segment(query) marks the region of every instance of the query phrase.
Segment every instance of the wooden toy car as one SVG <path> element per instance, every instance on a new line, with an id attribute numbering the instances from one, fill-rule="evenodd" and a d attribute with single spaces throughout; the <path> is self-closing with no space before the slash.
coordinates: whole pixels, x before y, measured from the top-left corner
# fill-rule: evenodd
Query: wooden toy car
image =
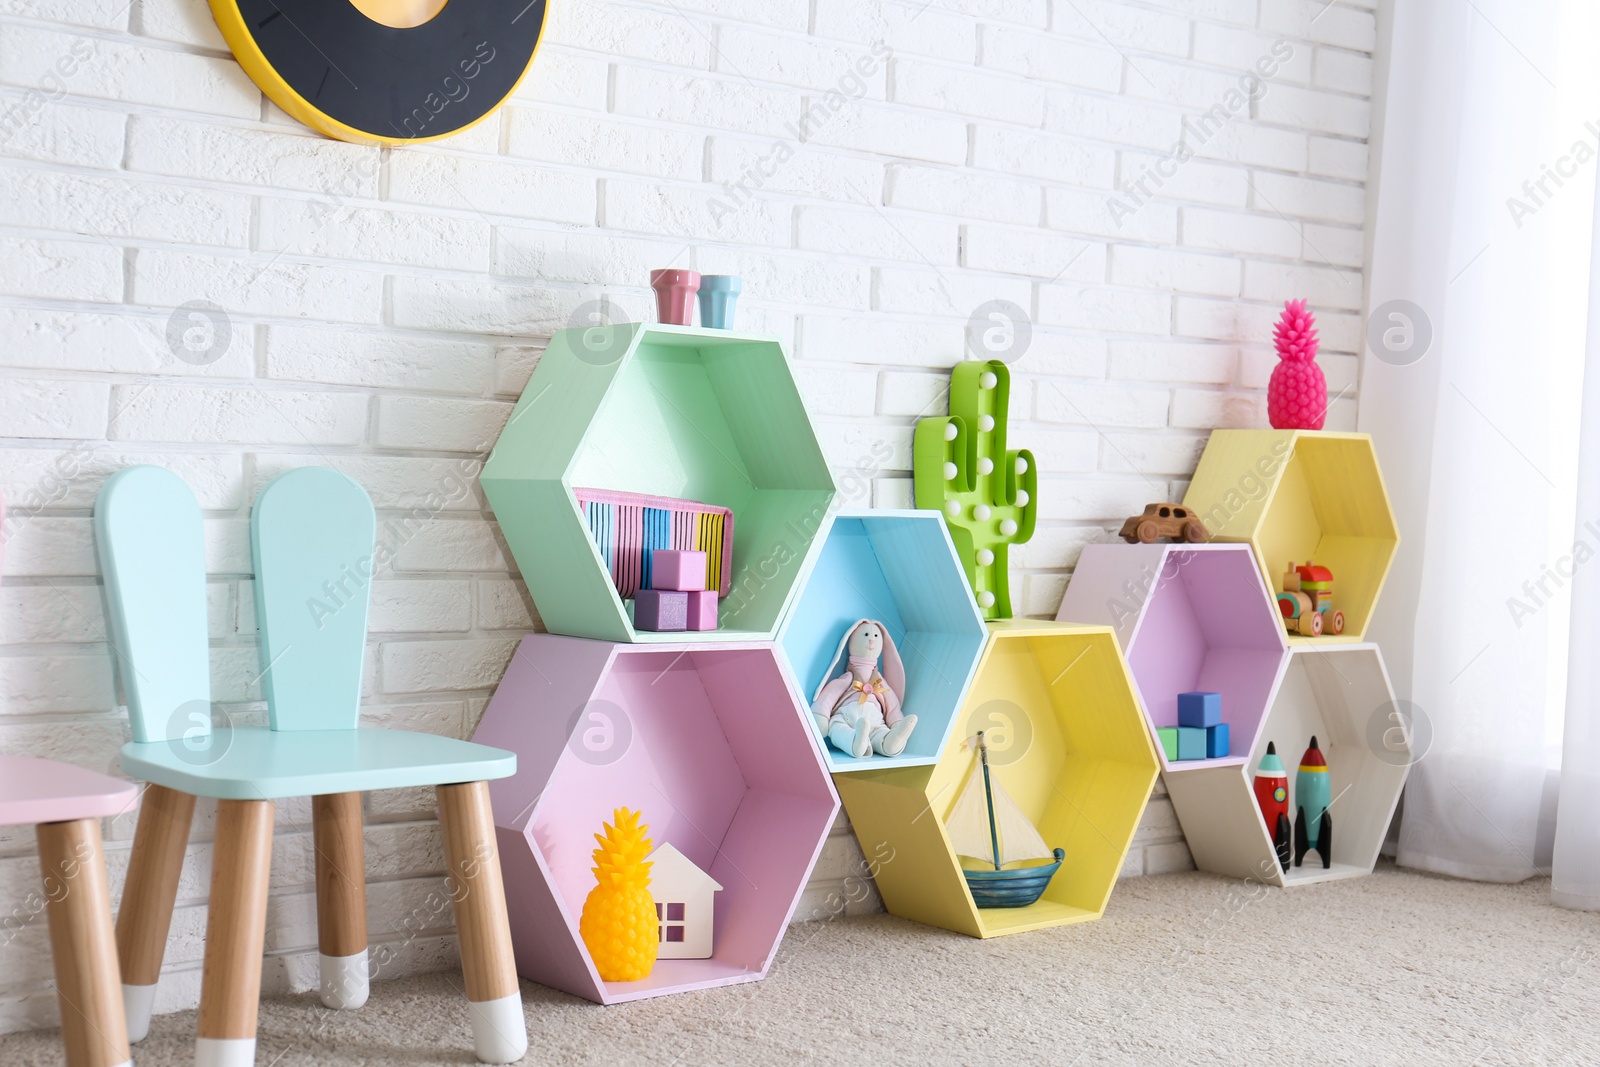
<path id="1" fill-rule="evenodd" d="M 1201 543 L 1209 540 L 1210 535 L 1203 523 L 1188 509 L 1175 503 L 1155 503 L 1147 505 L 1142 513 L 1127 519 L 1120 530 L 1120 536 L 1129 543 L 1153 544 L 1163 536 L 1190 543 Z"/>
<path id="2" fill-rule="evenodd" d="M 1290 561 L 1283 580 L 1283 591 L 1277 595 L 1278 607 L 1288 632 L 1308 636 L 1337 635 L 1343 632 L 1345 625 L 1343 612 L 1332 608 L 1332 589 L 1333 577 L 1330 570 L 1309 561 L 1301 567 Z"/>

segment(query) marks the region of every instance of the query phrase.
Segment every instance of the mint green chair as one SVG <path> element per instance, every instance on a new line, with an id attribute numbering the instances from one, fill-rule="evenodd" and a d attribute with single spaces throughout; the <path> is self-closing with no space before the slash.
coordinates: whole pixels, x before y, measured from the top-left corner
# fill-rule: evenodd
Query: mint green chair
<path id="1" fill-rule="evenodd" d="M 323 1003 L 334 1008 L 356 1008 L 366 1001 L 368 980 L 361 793 L 381 789 L 435 785 L 478 1059 L 501 1064 L 522 1058 L 527 1042 L 486 782 L 515 773 L 515 754 L 450 738 L 358 726 L 376 527 L 372 503 L 357 482 L 329 468 L 305 467 L 285 473 L 262 490 L 251 518 L 257 613 L 270 727 L 245 727 L 212 721 L 202 525 L 196 498 L 179 477 L 162 468 L 141 465 L 110 477 L 96 501 L 95 526 L 118 665 L 134 736 L 121 752 L 122 770 L 147 782 L 117 926 L 130 1035 L 135 1042 L 146 1035 L 196 797 L 215 798 L 218 810 L 196 1054 L 198 1067 L 242 1067 L 253 1063 L 275 799 L 312 795 Z"/>

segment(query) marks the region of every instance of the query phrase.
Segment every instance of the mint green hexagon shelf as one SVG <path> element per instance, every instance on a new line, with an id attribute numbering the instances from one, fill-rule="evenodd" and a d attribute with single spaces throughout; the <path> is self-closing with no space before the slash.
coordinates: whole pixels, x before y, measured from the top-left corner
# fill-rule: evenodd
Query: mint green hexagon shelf
<path id="1" fill-rule="evenodd" d="M 624 642 L 772 640 L 836 490 L 781 344 L 775 338 L 655 324 L 623 324 L 555 333 L 479 476 L 544 624 L 554 633 Z M 631 603 L 620 598 L 585 524 L 573 490 L 578 486 L 686 498 L 730 508 L 735 515 L 731 591 L 720 603 L 719 630 L 654 634 L 633 628 Z"/>
<path id="2" fill-rule="evenodd" d="M 855 759 L 818 737 L 829 770 L 835 773 L 938 763 L 988 636 L 945 524 L 939 512 L 927 510 L 847 510 L 834 515 L 825 528 L 820 549 L 808 560 L 806 576 L 778 635 L 778 646 L 788 661 L 807 707 L 827 674 L 844 633 L 860 618 L 880 620 L 895 642 L 906 673 L 905 713 L 918 715 L 918 723 L 903 754 Z"/>

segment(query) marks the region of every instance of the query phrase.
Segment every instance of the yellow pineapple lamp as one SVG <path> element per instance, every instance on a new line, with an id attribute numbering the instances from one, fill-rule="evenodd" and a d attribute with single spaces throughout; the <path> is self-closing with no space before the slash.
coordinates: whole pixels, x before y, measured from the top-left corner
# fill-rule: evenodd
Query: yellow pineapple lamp
<path id="1" fill-rule="evenodd" d="M 606 981 L 636 981 L 649 977 L 658 956 L 659 924 L 649 885 L 651 843 L 647 825 L 640 824 L 641 813 L 625 808 L 615 809 L 612 823 L 604 824 L 604 834 L 593 835 L 600 847 L 593 852 L 597 884 L 585 900 L 580 921 L 580 932 L 601 978 Z"/>

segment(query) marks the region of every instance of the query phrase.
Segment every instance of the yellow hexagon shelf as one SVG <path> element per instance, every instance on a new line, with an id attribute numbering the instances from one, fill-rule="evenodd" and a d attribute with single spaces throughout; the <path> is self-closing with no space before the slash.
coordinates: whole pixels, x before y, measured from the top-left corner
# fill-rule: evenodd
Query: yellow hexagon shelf
<path id="1" fill-rule="evenodd" d="M 1006 619 L 989 623 L 989 637 L 955 729 L 936 765 L 834 775 L 835 784 L 873 871 L 887 910 L 896 915 L 980 938 L 1097 919 L 1102 915 L 1158 772 L 1157 756 L 1145 728 L 1129 673 L 1110 627 Z M 1065 859 L 1038 902 L 1019 908 L 978 908 L 969 890 L 945 823 L 970 774 L 982 773 L 968 740 L 980 729 L 988 738 L 991 775 L 1051 847 L 1064 849 Z"/>
<path id="2" fill-rule="evenodd" d="M 1217 430 L 1212 433 L 1183 502 L 1203 520 L 1215 541 L 1250 543 L 1273 593 L 1280 591 L 1288 564 L 1313 561 L 1333 572 L 1333 608 L 1344 613 L 1345 627 L 1342 636 L 1289 636 L 1290 645 L 1362 641 L 1400 538 L 1369 434 L 1287 430 Z"/>

